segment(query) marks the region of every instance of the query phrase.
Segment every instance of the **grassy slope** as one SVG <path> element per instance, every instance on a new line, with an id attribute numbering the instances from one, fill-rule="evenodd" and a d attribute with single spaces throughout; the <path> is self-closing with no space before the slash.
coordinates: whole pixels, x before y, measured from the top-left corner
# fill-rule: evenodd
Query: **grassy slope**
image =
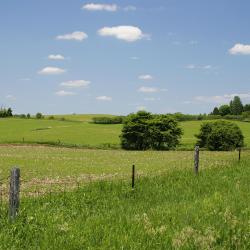
<path id="1" fill-rule="evenodd" d="M 112 182 L 100 182 L 91 184 L 71 193 L 64 193 L 50 197 L 30 198 L 22 199 L 20 214 L 16 223 L 12 224 L 7 221 L 7 211 L 5 207 L 0 206 L 0 249 L 127 249 L 238 249 L 245 250 L 250 248 L 249 226 L 250 206 L 249 186 L 250 166 L 249 160 L 241 163 L 232 162 L 226 166 L 219 165 L 203 169 L 199 176 L 195 177 L 191 171 L 185 168 L 181 169 L 174 169 L 157 177 L 141 178 L 136 181 L 136 188 L 133 192 L 127 182 L 116 181 Z M 155 161 L 150 161 L 153 169 Z"/>
<path id="2" fill-rule="evenodd" d="M 107 147 L 109 143 L 111 147 L 119 147 L 119 136 L 121 131 L 122 125 L 101 125 L 93 124 L 86 122 L 91 119 L 92 115 L 73 115 L 69 116 L 63 116 L 74 121 L 41 120 L 37 120 L 33 119 L 29 120 L 21 119 L 0 119 L 0 143 L 22 143 L 23 139 L 27 143 L 37 142 L 44 143 L 58 143 L 58 141 L 63 144 L 76 144 L 81 146 L 102 147 Z M 184 130 L 184 135 L 183 135 L 181 148 L 186 149 L 192 149 L 196 141 L 194 135 L 198 133 L 200 127 L 201 121 L 192 121 L 190 122 L 182 122 L 181 125 Z M 250 123 L 236 122 L 241 128 L 245 136 L 245 141 L 248 146 L 250 146 Z"/>
<path id="3" fill-rule="evenodd" d="M 93 117 L 113 117 L 113 115 L 107 114 L 83 114 L 85 115 L 79 114 L 72 114 L 70 115 L 66 114 L 64 115 L 52 115 L 57 119 L 64 118 L 68 120 L 77 121 L 87 122 L 91 122 Z M 50 117 L 48 116 L 50 115 L 46 116 L 46 117 Z"/>
<path id="4" fill-rule="evenodd" d="M 104 175 L 115 175 L 125 176 L 130 175 L 132 164 L 135 164 L 139 174 L 155 174 L 173 169 L 179 169 L 187 168 L 192 169 L 193 161 L 193 152 L 189 151 L 184 152 L 178 151 L 149 151 L 143 152 L 135 151 L 109 150 L 99 150 L 56 148 L 46 147 L 40 146 L 36 147 L 24 146 L 20 147 L 0 146 L 0 178 L 8 178 L 10 166 L 18 165 L 21 169 L 23 179 L 28 180 L 35 178 L 64 178 L 68 176 L 80 176 L 81 174 Z M 207 152 L 205 151 L 201 153 L 201 168 L 208 168 L 212 166 L 225 165 L 229 162 L 237 160 L 238 152 Z M 250 160 L 250 151 L 246 151 L 242 153 L 242 158 Z"/>
<path id="5" fill-rule="evenodd" d="M 86 145 L 94 146 L 106 144 L 119 144 L 119 134 L 121 129 L 121 125 L 100 125 L 92 124 L 87 122 L 47 120 L 37 120 L 33 119 L 29 120 L 25 119 L 2 119 L 0 122 L 0 132 L 1 130 L 0 141 L 1 143 L 22 142 L 24 137 L 25 143 L 36 142 L 45 142 L 56 143 L 60 140 L 61 143 L 71 144 Z"/>

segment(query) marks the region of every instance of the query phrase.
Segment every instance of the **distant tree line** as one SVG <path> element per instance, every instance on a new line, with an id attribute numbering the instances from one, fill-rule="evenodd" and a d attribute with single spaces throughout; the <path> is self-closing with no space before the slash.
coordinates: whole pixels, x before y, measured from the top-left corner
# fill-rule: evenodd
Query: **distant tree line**
<path id="1" fill-rule="evenodd" d="M 211 114 L 213 115 L 228 116 L 228 115 L 239 116 L 241 115 L 250 116 L 250 104 L 243 105 L 241 100 L 239 96 L 235 96 L 233 100 L 231 100 L 229 104 L 222 105 L 219 107 L 215 107 L 212 113 Z"/>
<path id="2" fill-rule="evenodd" d="M 11 117 L 13 116 L 12 111 L 12 109 L 10 108 L 0 108 L 0 118 Z"/>
<path id="3" fill-rule="evenodd" d="M 114 116 L 106 117 L 108 116 L 104 116 L 102 117 L 93 117 L 92 119 L 93 123 L 98 124 L 122 124 L 124 120 L 124 116 Z"/>

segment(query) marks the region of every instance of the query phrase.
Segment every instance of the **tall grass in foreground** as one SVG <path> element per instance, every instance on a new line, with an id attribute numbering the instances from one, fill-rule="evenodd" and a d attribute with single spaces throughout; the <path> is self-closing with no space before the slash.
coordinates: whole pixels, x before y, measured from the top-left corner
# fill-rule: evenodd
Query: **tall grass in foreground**
<path id="1" fill-rule="evenodd" d="M 157 177 L 144 177 L 136 180 L 136 190 L 131 190 L 130 183 L 122 181 L 92 183 L 73 192 L 37 198 L 26 198 L 22 200 L 20 213 L 16 222 L 12 224 L 7 220 L 7 208 L 2 205 L 0 217 L 0 249 L 250 249 L 250 184 L 250 162 L 235 163 L 229 166 L 218 166 L 204 170 L 197 176 L 194 176 L 192 171 L 187 169 L 173 171 Z"/>

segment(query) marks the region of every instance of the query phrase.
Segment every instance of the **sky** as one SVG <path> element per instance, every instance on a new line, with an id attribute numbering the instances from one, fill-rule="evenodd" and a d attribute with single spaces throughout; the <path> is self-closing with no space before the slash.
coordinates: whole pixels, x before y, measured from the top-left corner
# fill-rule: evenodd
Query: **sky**
<path id="1" fill-rule="evenodd" d="M 244 103 L 250 103 L 250 14 L 250 0 L 112 0 L 89 1 L 71 0 L 45 0 L 41 1 L 27 0 L 1 0 L 0 5 L 0 106 L 13 108 L 14 113 L 33 113 L 56 114 L 87 113 L 126 114 L 144 109 L 156 113 L 170 113 L 177 112 L 197 114 L 211 112 L 213 107 L 229 102 L 235 95 L 239 95 Z"/>

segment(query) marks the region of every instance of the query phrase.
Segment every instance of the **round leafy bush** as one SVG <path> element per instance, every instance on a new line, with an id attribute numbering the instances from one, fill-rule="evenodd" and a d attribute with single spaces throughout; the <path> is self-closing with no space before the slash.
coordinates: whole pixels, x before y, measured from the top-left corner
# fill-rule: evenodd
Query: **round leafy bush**
<path id="1" fill-rule="evenodd" d="M 199 139 L 198 140 L 197 144 L 201 147 L 206 148 L 210 150 L 226 151 L 233 150 L 244 145 L 244 137 L 241 130 L 240 129 L 235 123 L 226 121 L 217 121 L 215 122 L 208 122 L 201 125 L 200 133 L 195 136 Z"/>
<path id="2" fill-rule="evenodd" d="M 36 115 L 36 119 L 42 119 L 43 117 L 42 113 L 38 112 Z"/>
<path id="3" fill-rule="evenodd" d="M 175 148 L 179 143 L 182 134 L 182 130 L 178 126 L 178 122 L 174 119 L 168 116 L 164 115 L 153 115 L 150 113 L 143 111 L 139 111 L 138 113 L 129 115 L 124 121 L 124 125 L 121 136 L 121 142 L 122 148 L 129 150 L 145 150 L 149 149 L 162 150 L 167 150 Z"/>

